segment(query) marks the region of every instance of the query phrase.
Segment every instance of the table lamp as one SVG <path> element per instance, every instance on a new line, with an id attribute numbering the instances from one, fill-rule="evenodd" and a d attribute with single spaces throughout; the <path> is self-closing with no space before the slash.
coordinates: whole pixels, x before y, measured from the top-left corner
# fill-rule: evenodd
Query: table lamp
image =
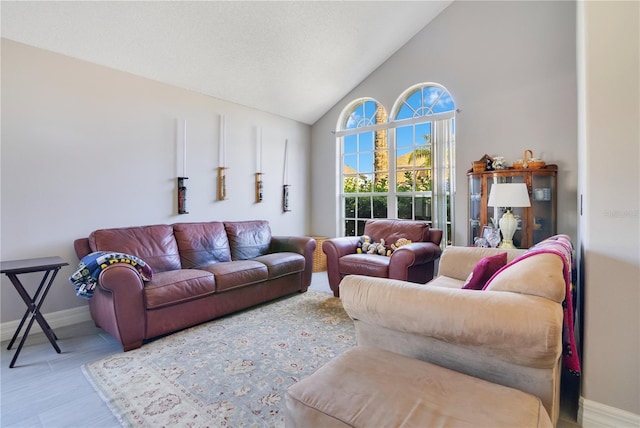
<path id="1" fill-rule="evenodd" d="M 504 207 L 506 211 L 499 221 L 499 228 L 503 238 L 502 242 L 499 247 L 506 249 L 511 249 L 516 248 L 513 244 L 512 240 L 517 227 L 518 222 L 511 212 L 511 208 L 516 207 L 529 207 L 531 206 L 527 187 L 525 183 L 494 183 L 491 187 L 488 203 L 489 207 Z"/>

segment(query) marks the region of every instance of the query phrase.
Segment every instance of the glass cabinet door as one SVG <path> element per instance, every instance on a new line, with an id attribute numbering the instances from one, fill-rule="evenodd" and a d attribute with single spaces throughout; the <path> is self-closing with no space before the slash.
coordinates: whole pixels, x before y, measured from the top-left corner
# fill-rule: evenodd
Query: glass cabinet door
<path id="1" fill-rule="evenodd" d="M 526 183 L 532 207 L 516 207 L 511 210 L 518 223 L 517 229 L 513 237 L 513 244 L 518 248 L 528 248 L 557 233 L 557 200 L 556 196 L 557 180 L 557 165 L 548 165 L 537 170 L 527 169 L 509 169 L 476 173 L 471 171 L 467 172 L 469 179 L 469 245 L 474 245 L 476 237 L 482 236 L 484 226 L 496 225 L 504 213 L 504 207 L 488 207 L 488 201 L 492 185 L 496 183 Z"/>
<path id="2" fill-rule="evenodd" d="M 533 174 L 532 177 L 531 193 L 532 215 L 533 217 L 532 222 L 533 245 L 545 239 L 554 235 L 557 227 L 555 223 L 556 219 L 555 177 L 551 175 Z"/>
<path id="3" fill-rule="evenodd" d="M 526 210 L 520 207 L 511 208 L 511 211 L 518 223 L 517 229 L 512 238 L 513 243 L 516 248 L 522 248 L 526 243 L 525 235 L 523 229 L 523 222 L 526 218 Z M 487 194 L 489 195 L 491 190 L 491 185 L 495 183 L 521 183 L 525 182 L 525 177 L 521 174 L 499 173 L 501 174 L 494 174 L 493 178 L 488 184 Z M 505 212 L 504 207 L 491 207 L 487 206 L 487 219 L 492 218 L 495 227 L 499 227 L 498 222 Z M 489 219 L 488 222 L 490 224 Z"/>
<path id="4" fill-rule="evenodd" d="M 475 238 L 480 236 L 481 230 L 481 220 L 480 216 L 482 211 L 481 209 L 482 185 L 482 175 L 469 175 L 469 240 L 469 244 L 473 245 Z"/>

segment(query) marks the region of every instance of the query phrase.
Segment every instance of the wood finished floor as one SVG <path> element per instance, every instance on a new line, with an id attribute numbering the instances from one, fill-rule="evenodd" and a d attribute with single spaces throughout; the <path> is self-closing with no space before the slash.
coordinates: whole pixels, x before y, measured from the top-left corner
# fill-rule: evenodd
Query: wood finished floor
<path id="1" fill-rule="evenodd" d="M 121 346 L 109 335 L 89 322 L 55 329 L 62 354 L 58 355 L 42 333 L 30 335 L 13 369 L 8 367 L 15 351 L 6 349 L 8 342 L 3 342 L 0 354 L 0 427 L 7 428 L 13 427 L 28 428 L 34 427 L 61 428 L 119 427 L 120 423 L 113 415 L 107 406 L 86 379 L 81 370 L 82 365 L 122 351 Z M 311 289 L 329 292 L 325 272 L 314 273 Z M 567 410 L 563 411 L 557 428 L 574 428 L 579 426 Z"/>

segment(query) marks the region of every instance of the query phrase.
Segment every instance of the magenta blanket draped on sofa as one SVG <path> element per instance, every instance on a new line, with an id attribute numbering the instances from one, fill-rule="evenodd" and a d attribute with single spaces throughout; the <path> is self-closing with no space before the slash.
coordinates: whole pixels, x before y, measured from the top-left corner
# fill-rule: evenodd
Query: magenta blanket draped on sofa
<path id="1" fill-rule="evenodd" d="M 559 255 L 563 261 L 563 271 L 566 288 L 565 300 L 562 302 L 563 310 L 563 365 L 573 375 L 580 376 L 581 370 L 581 365 L 576 346 L 574 331 L 574 320 L 573 297 L 572 270 L 574 265 L 573 254 L 573 247 L 570 239 L 567 235 L 559 234 L 546 239 L 533 246 L 523 255 L 497 271 L 487 283 L 487 285 L 502 271 L 506 268 L 526 258 L 542 253 L 550 253 Z"/>

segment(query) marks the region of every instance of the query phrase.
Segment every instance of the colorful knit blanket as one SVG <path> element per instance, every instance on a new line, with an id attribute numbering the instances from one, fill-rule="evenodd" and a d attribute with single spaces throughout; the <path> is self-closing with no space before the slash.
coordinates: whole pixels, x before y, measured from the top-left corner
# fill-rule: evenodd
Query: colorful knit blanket
<path id="1" fill-rule="evenodd" d="M 141 259 L 135 256 L 127 254 L 114 252 L 94 252 L 82 258 L 77 269 L 68 280 L 74 285 L 76 291 L 76 295 L 83 298 L 90 299 L 93 295 L 98 282 L 99 274 L 108 266 L 118 263 L 127 263 L 135 268 L 143 281 L 150 281 L 152 278 L 152 269 Z"/>

